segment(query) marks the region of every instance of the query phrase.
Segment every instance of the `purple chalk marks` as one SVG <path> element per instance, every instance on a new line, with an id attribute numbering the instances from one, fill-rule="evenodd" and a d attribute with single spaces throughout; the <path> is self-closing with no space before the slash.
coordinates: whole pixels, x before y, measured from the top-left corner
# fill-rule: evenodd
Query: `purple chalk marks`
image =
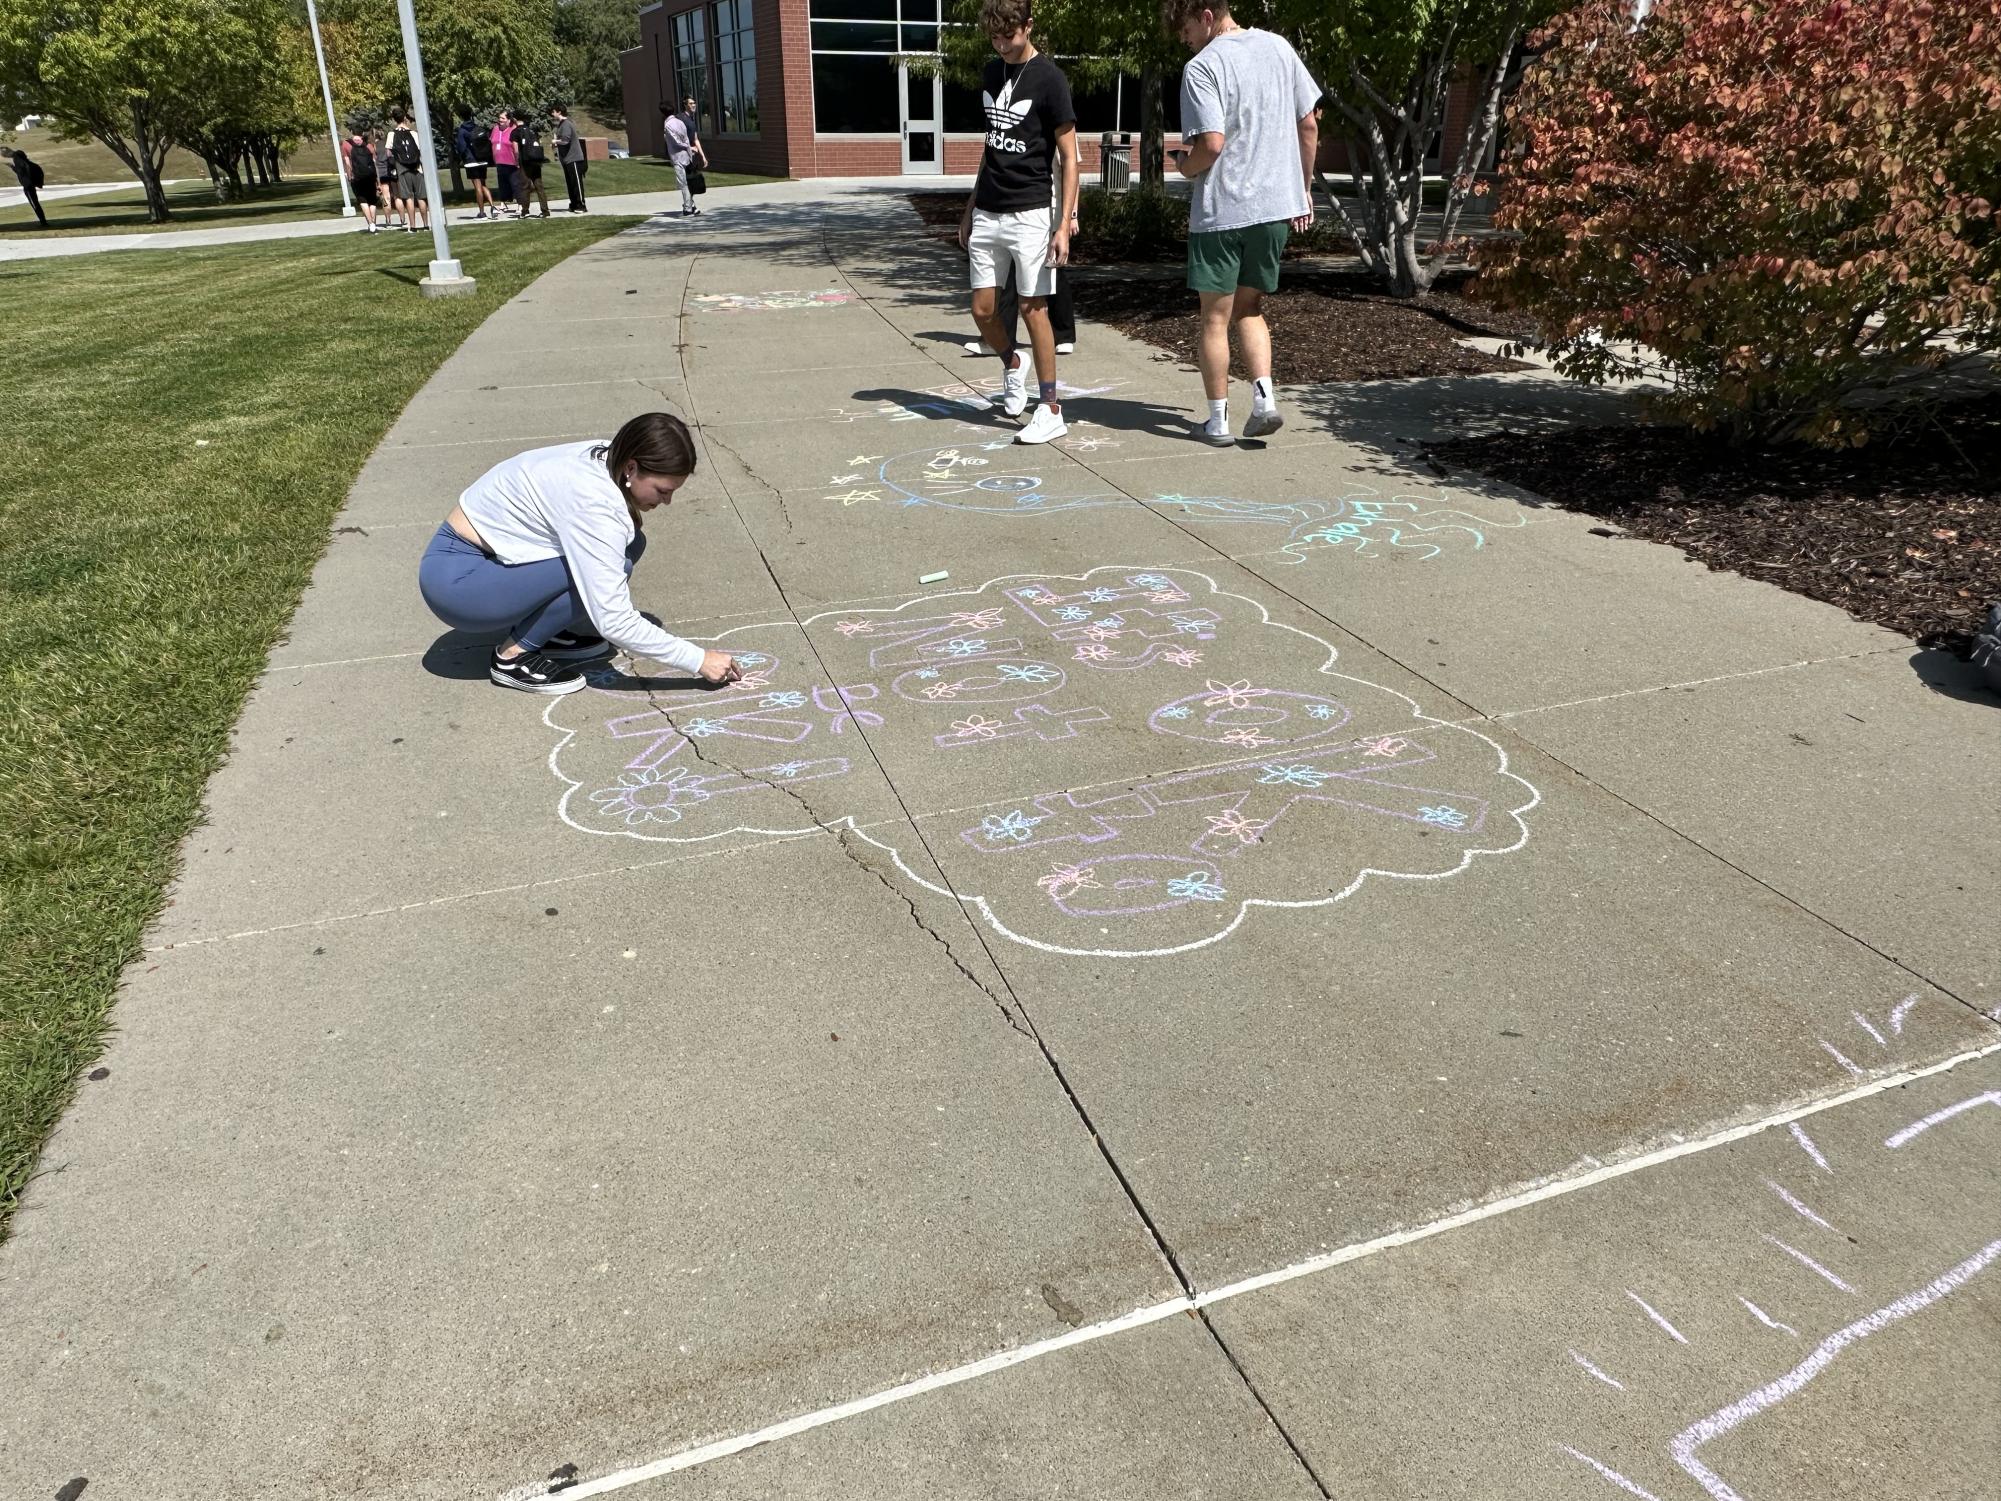
<path id="1" fill-rule="evenodd" d="M 1982 1104 L 2001 1106 L 2001 1091 L 1987 1091 L 1931 1113 L 1892 1134 L 1884 1143 L 1887 1148 L 1895 1150 L 1938 1125 Z"/>
<path id="2" fill-rule="evenodd" d="M 1560 1451 L 1589 1466 L 1604 1479 L 1625 1493 L 1638 1497 L 1643 1501 L 1659 1501 L 1659 1498 L 1596 1459 L 1568 1445 L 1558 1445 Z"/>
<path id="3" fill-rule="evenodd" d="M 1890 1016 L 1890 1029 L 1892 1034 L 1901 1036 L 1906 1016 L 1919 1002 L 1920 996 L 1914 993 L 1905 997 L 1895 1005 Z"/>
<path id="4" fill-rule="evenodd" d="M 1827 1159 L 1801 1126 L 1795 1122 L 1790 1124 L 1788 1128 L 1790 1134 L 1820 1170 L 1832 1174 L 1833 1170 Z"/>
<path id="5" fill-rule="evenodd" d="M 1850 1012 L 1856 1022 L 1876 1043 L 1879 1047 L 1888 1048 L 1888 1041 L 1879 1029 L 1866 1017 L 1858 1010 Z"/>
<path id="6" fill-rule="evenodd" d="M 1605 1384 L 1621 1391 L 1626 1390 L 1624 1384 L 1605 1372 L 1581 1353 L 1573 1349 L 1568 1352 L 1575 1363 L 1596 1379 Z"/>
<path id="7" fill-rule="evenodd" d="M 1640 1307 L 1652 1321 L 1678 1343 L 1686 1345 L 1690 1342 L 1670 1321 L 1635 1292 L 1628 1288 L 1625 1295 Z"/>
<path id="8" fill-rule="evenodd" d="M 1670 1443 L 1670 1451 L 1678 1466 L 1715 1501 L 1749 1501 L 1698 1457 L 1701 1449 L 1804 1388 L 1841 1354 L 1872 1335 L 1941 1301 L 2001 1258 L 2001 1240 L 1995 1240 L 1921 1287 L 1828 1335 L 1803 1361 L 1781 1376 L 1682 1430 Z"/>
<path id="9" fill-rule="evenodd" d="M 1773 1319 L 1754 1303 L 1739 1295 L 1738 1300 L 1752 1315 L 1758 1322 L 1768 1328 L 1785 1333 L 1795 1338 L 1799 1337 L 1798 1331 L 1785 1323 Z"/>
<path id="10" fill-rule="evenodd" d="M 1821 1039 L 1819 1045 L 1843 1068 L 1853 1076 L 1862 1077 L 1865 1071 L 1846 1056 L 1830 1042 Z"/>
<path id="11" fill-rule="evenodd" d="M 1841 1291 L 1858 1295 L 1857 1290 L 1838 1275 L 1804 1252 L 1765 1231 L 1761 1237 Z"/>
<path id="12" fill-rule="evenodd" d="M 1779 1183 L 1768 1178 L 1763 1181 L 1778 1197 L 1798 1214 L 1812 1223 L 1835 1234 L 1842 1233 Z"/>

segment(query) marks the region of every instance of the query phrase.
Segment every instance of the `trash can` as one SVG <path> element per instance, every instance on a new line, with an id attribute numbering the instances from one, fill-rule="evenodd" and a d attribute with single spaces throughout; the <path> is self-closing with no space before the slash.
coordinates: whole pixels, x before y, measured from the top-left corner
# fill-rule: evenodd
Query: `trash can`
<path id="1" fill-rule="evenodd" d="M 1123 193 L 1129 189 L 1132 175 L 1131 134 L 1116 135 L 1106 131 L 1101 138 L 1100 186 L 1105 190 L 1114 193 Z"/>

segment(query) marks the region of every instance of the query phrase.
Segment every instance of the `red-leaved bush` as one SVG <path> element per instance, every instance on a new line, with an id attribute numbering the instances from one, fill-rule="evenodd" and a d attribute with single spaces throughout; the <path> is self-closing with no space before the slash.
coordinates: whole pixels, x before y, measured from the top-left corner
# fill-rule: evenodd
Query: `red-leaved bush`
<path id="1" fill-rule="evenodd" d="M 1511 148 L 1502 165 L 1496 226 L 1515 232 L 1481 255 L 1486 289 L 1536 317 L 1559 370 L 1592 382 L 1663 364 L 1672 387 L 1663 404 L 1691 425 L 1765 438 L 1801 436 L 1835 444 L 1862 442 L 1880 401 L 1854 399 L 1871 388 L 1900 386 L 1964 353 L 2000 346 L 2001 8 L 1986 0 L 1663 0 L 1636 26 L 1626 0 L 1591 0 L 1546 28 L 1508 115 Z"/>

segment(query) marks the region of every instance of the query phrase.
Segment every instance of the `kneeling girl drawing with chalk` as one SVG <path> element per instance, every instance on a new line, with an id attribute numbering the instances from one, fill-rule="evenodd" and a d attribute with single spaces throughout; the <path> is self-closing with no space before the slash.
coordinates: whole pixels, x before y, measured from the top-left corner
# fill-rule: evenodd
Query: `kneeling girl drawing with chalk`
<path id="1" fill-rule="evenodd" d="M 468 488 L 430 543 L 419 566 L 419 586 L 427 606 L 448 625 L 463 631 L 507 630 L 507 639 L 493 650 L 488 676 L 498 685 L 532 693 L 563 694 L 584 688 L 583 666 L 622 651 L 719 684 L 740 676 L 732 657 L 679 638 L 643 617 L 630 601 L 629 576 L 645 548 L 643 514 L 666 505 L 696 467 L 693 440 L 683 421 L 658 411 L 633 418 L 610 441 L 572 443 L 531 450 L 499 463 Z"/>

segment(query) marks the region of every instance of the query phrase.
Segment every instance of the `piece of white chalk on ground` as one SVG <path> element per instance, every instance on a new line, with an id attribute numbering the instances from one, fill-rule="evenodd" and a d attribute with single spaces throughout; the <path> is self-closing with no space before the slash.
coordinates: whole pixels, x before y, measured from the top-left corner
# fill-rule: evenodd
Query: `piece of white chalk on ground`
<path id="1" fill-rule="evenodd" d="M 927 584 L 945 580 L 949 577 L 949 571 L 940 571 L 921 576 L 918 581 L 921 584 Z"/>

